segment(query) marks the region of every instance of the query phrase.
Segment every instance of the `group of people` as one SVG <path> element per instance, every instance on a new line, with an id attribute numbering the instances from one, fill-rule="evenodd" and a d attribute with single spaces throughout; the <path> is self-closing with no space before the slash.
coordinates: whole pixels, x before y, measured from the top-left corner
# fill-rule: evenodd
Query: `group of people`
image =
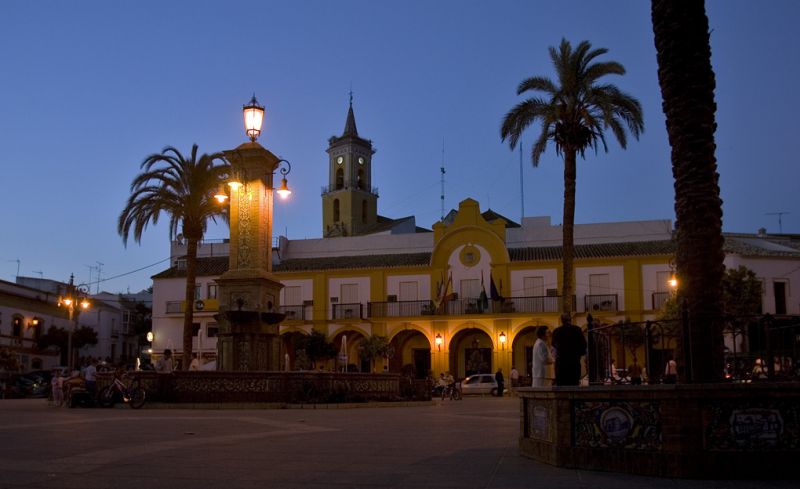
<path id="1" fill-rule="evenodd" d="M 537 339 L 533 346 L 532 361 L 532 387 L 545 387 L 545 378 L 547 373 L 548 365 L 555 364 L 555 379 L 554 384 L 560 386 L 575 386 L 579 385 L 581 374 L 580 360 L 586 353 L 587 344 L 581 329 L 577 326 L 572 325 L 568 320 L 562 325 L 554 330 L 551 341 L 552 345 L 548 346 L 546 339 L 550 334 L 546 326 L 539 327 L 536 332 Z"/>

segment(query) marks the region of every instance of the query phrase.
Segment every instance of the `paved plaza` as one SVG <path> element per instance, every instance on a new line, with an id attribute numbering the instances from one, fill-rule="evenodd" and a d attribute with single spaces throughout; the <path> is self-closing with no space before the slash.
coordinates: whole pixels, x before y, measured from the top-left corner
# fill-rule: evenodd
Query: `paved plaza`
<path id="1" fill-rule="evenodd" d="M 253 410 L 145 409 L 137 411 L 122 406 L 114 409 L 73 409 L 48 407 L 45 400 L 0 400 L 0 488 L 164 488 L 174 489 L 299 488 L 604 488 L 717 488 L 798 487 L 798 481 L 680 481 L 554 468 L 519 456 L 517 448 L 519 400 L 485 397 L 407 407 L 371 407 L 344 409 L 265 409 Z"/>

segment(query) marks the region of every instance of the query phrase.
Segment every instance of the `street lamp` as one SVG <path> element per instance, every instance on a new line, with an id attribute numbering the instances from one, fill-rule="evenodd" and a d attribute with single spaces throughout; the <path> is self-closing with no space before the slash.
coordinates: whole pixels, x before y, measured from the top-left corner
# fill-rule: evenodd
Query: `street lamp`
<path id="1" fill-rule="evenodd" d="M 443 343 L 443 339 L 441 335 L 442 334 L 437 333 L 435 337 L 435 343 L 437 347 L 439 352 L 441 352 L 441 347 Z"/>
<path id="2" fill-rule="evenodd" d="M 285 163 L 285 166 L 281 167 L 279 170 L 282 176 L 281 186 L 277 190 L 277 192 L 282 199 L 285 199 L 293 192 L 288 188 L 286 175 L 291 171 L 291 166 L 290 162 L 284 159 L 280 159 L 278 164 Z"/>
<path id="3" fill-rule="evenodd" d="M 87 297 L 90 288 L 86 284 L 74 285 L 74 275 L 71 274 L 69 283 L 66 288 L 66 292 L 64 296 L 59 297 L 58 306 L 67 308 L 70 325 L 68 332 L 68 345 L 67 347 L 69 372 L 73 370 L 72 338 L 75 329 L 77 329 L 77 318 L 81 311 L 90 308 L 90 303 Z"/>
<path id="4" fill-rule="evenodd" d="M 265 112 L 264 107 L 259 104 L 256 99 L 255 94 L 253 96 L 248 104 L 243 106 L 244 118 L 246 133 L 252 142 L 255 142 L 260 135 Z"/>
<path id="5" fill-rule="evenodd" d="M 507 340 L 506 335 L 504 332 L 501 332 L 499 336 L 499 341 L 504 351 L 505 347 L 506 341 Z"/>

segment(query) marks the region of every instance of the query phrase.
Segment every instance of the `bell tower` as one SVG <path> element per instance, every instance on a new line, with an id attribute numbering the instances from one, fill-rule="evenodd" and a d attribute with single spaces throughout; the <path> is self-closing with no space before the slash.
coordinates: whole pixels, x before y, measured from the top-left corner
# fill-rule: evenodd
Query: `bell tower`
<path id="1" fill-rule="evenodd" d="M 377 205 L 378 193 L 377 188 L 372 187 L 372 157 L 375 152 L 370 141 L 358 136 L 353 109 L 351 92 L 348 112 L 343 135 L 330 137 L 327 152 L 329 156 L 329 182 L 322 192 L 323 218 L 323 237 L 350 236 L 364 234 L 377 223 Z"/>

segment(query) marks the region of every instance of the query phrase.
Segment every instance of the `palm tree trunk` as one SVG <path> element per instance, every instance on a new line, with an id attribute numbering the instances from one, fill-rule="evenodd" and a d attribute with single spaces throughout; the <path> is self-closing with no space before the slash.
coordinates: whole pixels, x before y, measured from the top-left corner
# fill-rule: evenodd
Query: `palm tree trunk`
<path id="1" fill-rule="evenodd" d="M 722 309 L 721 291 L 724 268 L 721 203 L 714 150 L 715 114 L 716 106 L 714 100 L 715 79 L 710 60 L 708 22 L 703 1 L 653 0 L 651 13 L 658 61 L 658 73 L 670 145 L 674 178 L 677 246 L 676 261 L 684 331 L 679 349 L 679 359 L 683 380 L 691 382 L 712 382 L 721 380 L 723 373 L 723 343 L 720 324 Z"/>
<path id="2" fill-rule="evenodd" d="M 192 358 L 193 348 L 193 313 L 195 297 L 195 290 L 197 251 L 198 239 L 187 238 L 187 245 L 186 266 L 187 274 L 185 288 L 185 308 L 183 332 L 183 358 L 182 360 L 183 370 L 188 370 Z"/>
<path id="3" fill-rule="evenodd" d="M 563 222 L 562 230 L 563 234 L 562 285 L 562 323 L 566 324 L 571 318 L 573 309 L 574 281 L 574 225 L 576 182 L 576 150 L 567 146 L 564 150 L 564 189 Z"/>

